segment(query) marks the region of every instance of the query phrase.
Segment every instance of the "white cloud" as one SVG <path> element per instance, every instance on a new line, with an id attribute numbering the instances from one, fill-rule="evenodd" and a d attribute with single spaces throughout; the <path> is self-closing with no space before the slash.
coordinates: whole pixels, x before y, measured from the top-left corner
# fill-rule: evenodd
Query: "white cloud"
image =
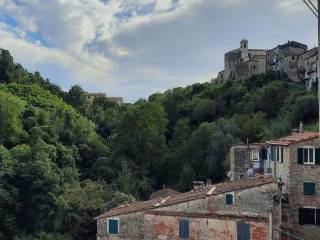
<path id="1" fill-rule="evenodd" d="M 308 10 L 306 5 L 304 4 L 302 0 L 282 0 L 277 2 L 277 5 L 279 9 L 285 12 L 292 13 L 296 13 L 301 11 Z"/>
<path id="2" fill-rule="evenodd" d="M 175 86 L 187 85 L 197 81 L 210 80 L 223 66 L 223 56 L 224 52 L 238 46 L 238 41 L 242 38 L 248 38 L 251 46 L 262 48 L 270 47 L 288 40 L 308 41 L 314 33 L 304 19 L 296 17 L 288 18 L 288 14 L 279 14 L 279 12 L 294 13 L 301 10 L 308 11 L 300 0 L 142 0 L 51 0 L 47 1 L 39 0 L 0 0 L 0 47 L 9 48 L 16 60 L 32 70 L 39 70 L 46 76 L 66 87 L 80 82 L 88 91 L 105 91 L 110 95 L 123 95 L 129 100 L 145 97 L 155 91 L 162 90 Z M 1 23 L 7 17 L 16 21 L 10 28 Z M 299 29 L 310 29 L 308 33 L 295 30 Z"/>

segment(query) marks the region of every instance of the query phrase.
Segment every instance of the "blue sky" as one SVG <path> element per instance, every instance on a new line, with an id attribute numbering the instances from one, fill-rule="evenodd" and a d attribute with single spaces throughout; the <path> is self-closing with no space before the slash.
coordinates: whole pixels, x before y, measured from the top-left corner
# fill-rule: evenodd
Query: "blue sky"
<path id="1" fill-rule="evenodd" d="M 131 102 L 141 98 L 146 98 L 154 92 L 161 92 L 169 88 L 188 85 L 192 83 L 210 81 L 223 67 L 223 53 L 238 47 L 242 38 L 249 39 L 249 48 L 272 48 L 289 40 L 296 40 L 307 44 L 311 47 L 315 46 L 317 39 L 316 19 L 308 10 L 302 0 L 104 0 L 0 0 L 0 47 L 10 50 L 16 61 L 21 63 L 30 71 L 40 71 L 43 76 L 60 85 L 66 90 L 78 83 L 87 91 L 105 92 L 110 96 L 123 96 L 126 101 Z"/>

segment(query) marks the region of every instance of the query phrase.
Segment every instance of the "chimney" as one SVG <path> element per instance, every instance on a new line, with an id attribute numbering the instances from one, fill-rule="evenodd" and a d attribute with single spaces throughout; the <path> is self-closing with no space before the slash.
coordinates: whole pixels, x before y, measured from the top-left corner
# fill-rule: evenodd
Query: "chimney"
<path id="1" fill-rule="evenodd" d="M 203 190 L 205 186 L 205 183 L 202 181 L 193 181 L 193 190 L 198 191 L 199 190 Z"/>
<path id="2" fill-rule="evenodd" d="M 299 133 L 303 133 L 304 129 L 303 131 L 303 121 L 300 121 L 299 129 Z"/>

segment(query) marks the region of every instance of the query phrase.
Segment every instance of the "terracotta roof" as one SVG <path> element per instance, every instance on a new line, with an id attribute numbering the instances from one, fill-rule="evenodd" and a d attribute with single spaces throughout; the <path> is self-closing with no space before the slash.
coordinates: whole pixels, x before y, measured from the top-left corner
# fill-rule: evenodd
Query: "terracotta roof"
<path id="1" fill-rule="evenodd" d="M 165 188 L 163 189 L 162 189 L 158 191 L 152 193 L 150 197 L 150 200 L 162 197 L 163 198 L 170 196 L 179 194 L 180 192 L 177 191 L 170 188 Z"/>
<path id="2" fill-rule="evenodd" d="M 275 140 L 267 141 L 268 144 L 275 145 L 288 145 L 300 142 L 306 141 L 312 139 L 318 138 L 320 136 L 319 132 L 303 132 L 301 133 L 296 133 L 289 136 L 285 137 Z"/>
<path id="3" fill-rule="evenodd" d="M 96 219 L 100 218 L 104 218 L 122 215 L 149 210 L 156 208 L 172 205 L 190 201 L 207 197 L 209 195 L 216 195 L 228 192 L 236 191 L 251 188 L 273 183 L 276 183 L 275 179 L 270 177 L 257 177 L 253 178 L 250 178 L 233 181 L 224 182 L 206 187 L 206 188 L 200 191 L 191 191 L 168 197 L 164 198 L 159 198 L 146 201 L 143 201 L 121 206 L 113 209 L 97 217 Z"/>

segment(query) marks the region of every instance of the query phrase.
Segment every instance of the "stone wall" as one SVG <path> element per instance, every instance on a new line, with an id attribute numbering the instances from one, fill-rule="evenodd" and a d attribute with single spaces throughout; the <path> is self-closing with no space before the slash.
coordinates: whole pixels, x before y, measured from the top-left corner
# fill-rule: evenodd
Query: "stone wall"
<path id="1" fill-rule="evenodd" d="M 197 217 L 192 217 L 185 215 L 173 216 L 161 215 L 145 214 L 145 239 L 148 240 L 164 239 L 177 240 L 179 239 L 179 219 L 189 219 L 189 240 L 206 240 L 210 239 L 221 240 L 237 240 L 237 222 L 243 222 L 250 225 L 250 239 L 255 240 L 268 240 L 268 223 L 264 221 L 247 220 L 238 218 L 231 218 Z"/>
<path id="2" fill-rule="evenodd" d="M 292 228 L 294 229 L 294 233 L 299 236 L 303 236 L 307 239 L 315 240 L 319 239 L 320 233 L 320 226 L 304 225 L 299 225 L 298 213 L 298 209 L 303 206 L 307 207 L 311 207 L 320 208 L 320 165 L 302 165 L 298 164 L 298 148 L 306 146 L 313 146 L 319 148 L 320 144 L 319 138 L 311 140 L 295 144 L 290 146 L 290 151 L 289 155 L 290 159 L 290 178 L 288 183 L 289 187 L 291 215 L 292 223 Z M 303 190 L 303 182 L 308 182 L 308 181 L 316 183 L 316 195 L 310 196 L 305 196 Z"/>
<path id="3" fill-rule="evenodd" d="M 144 216 L 144 212 L 136 212 L 138 213 L 133 213 L 115 217 L 115 218 L 119 219 L 120 224 L 119 235 L 112 235 L 108 234 L 107 229 L 107 222 L 108 218 L 103 218 L 97 219 L 97 240 L 140 240 L 144 239 L 143 232 L 144 225 L 143 220 Z"/>

